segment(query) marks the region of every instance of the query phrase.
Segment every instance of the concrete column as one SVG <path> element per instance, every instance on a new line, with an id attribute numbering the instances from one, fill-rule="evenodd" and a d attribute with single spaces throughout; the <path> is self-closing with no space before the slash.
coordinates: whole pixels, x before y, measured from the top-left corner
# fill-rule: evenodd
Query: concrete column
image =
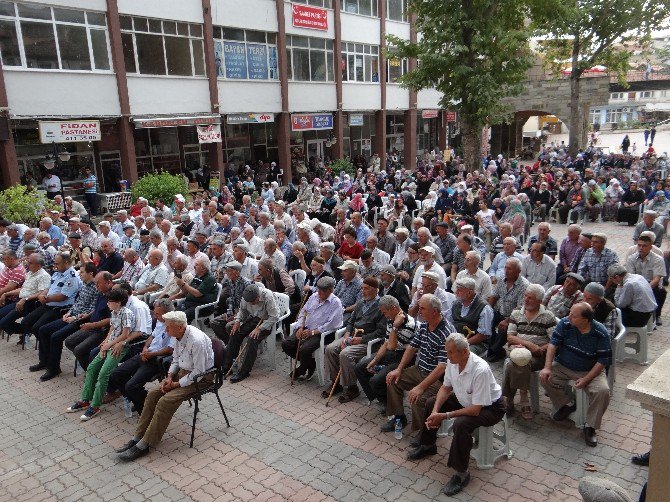
<path id="1" fill-rule="evenodd" d="M 404 124 L 404 168 L 412 170 L 416 168 L 417 140 L 417 91 L 413 89 L 409 89 L 409 110 L 405 111 Z M 410 14 L 410 42 L 417 43 L 417 35 L 414 20 L 414 16 Z M 414 71 L 417 67 L 417 60 L 411 57 L 408 62 L 408 71 Z"/>
<path id="2" fill-rule="evenodd" d="M 626 397 L 638 401 L 644 409 L 652 412 L 653 418 L 648 484 L 646 498 L 647 502 L 665 502 L 668 498 L 668 479 L 670 479 L 670 386 L 666 385 L 670 378 L 670 351 L 666 351 L 631 384 L 627 388 Z"/>
<path id="3" fill-rule="evenodd" d="M 332 147 L 332 154 L 335 159 L 343 158 L 344 154 L 343 116 L 342 107 L 343 99 L 342 95 L 343 91 L 342 85 L 342 73 L 340 64 L 342 59 L 341 50 L 341 7 L 340 9 L 341 0 L 333 0 L 334 20 L 334 29 L 335 33 L 334 40 L 334 67 L 336 90 L 336 98 L 337 106 L 333 121 L 334 128 L 333 132 L 336 142 Z"/>
<path id="4" fill-rule="evenodd" d="M 205 69 L 208 80 L 210 99 L 210 109 L 213 114 L 220 114 L 219 104 L 217 75 L 214 54 L 213 25 L 210 0 L 202 0 L 202 4 L 204 24 L 204 49 Z M 207 145 L 208 151 L 208 160 L 211 172 L 219 172 L 220 183 L 225 183 L 225 176 L 224 178 L 225 166 L 223 160 L 223 142 L 211 143 Z M 223 123 L 221 126 L 223 132 L 225 127 Z"/>
<path id="5" fill-rule="evenodd" d="M 446 121 L 446 111 L 440 111 L 438 119 L 438 148 L 442 151 L 446 150 L 447 143 L 448 125 Z"/>
<path id="6" fill-rule="evenodd" d="M 279 79 L 280 81 L 282 113 L 277 118 L 277 134 L 279 165 L 283 170 L 283 180 L 285 185 L 292 180 L 292 172 L 290 146 L 290 121 L 288 91 L 288 71 L 286 57 L 286 35 L 284 7 L 284 0 L 275 0 L 278 27 L 277 42 Z"/>
<path id="7" fill-rule="evenodd" d="M 132 184 L 138 179 L 133 131 L 133 127 L 130 122 L 131 114 L 127 82 L 127 78 L 122 44 L 117 0 L 107 0 L 107 18 L 113 67 L 115 72 L 121 115 L 117 123 L 120 142 L 121 164 L 122 176 Z"/>
<path id="8" fill-rule="evenodd" d="M 0 112 L 0 121 L 6 121 L 8 136 L 8 140 L 0 140 L 0 173 L 2 177 L 2 187 L 7 188 L 20 183 L 20 179 L 16 153 L 8 111 L 4 112 Z M 6 90 L 2 65 L 0 60 L 0 108 L 8 109 L 9 105 Z"/>
<path id="9" fill-rule="evenodd" d="M 380 105 L 380 110 L 375 112 L 375 145 L 373 145 L 373 153 L 379 153 L 383 168 L 385 166 L 386 158 L 386 80 L 387 77 L 386 58 L 383 53 L 386 47 L 386 41 L 385 37 L 386 33 L 386 0 L 378 0 L 378 11 L 380 19 L 380 44 L 379 67 Z"/>

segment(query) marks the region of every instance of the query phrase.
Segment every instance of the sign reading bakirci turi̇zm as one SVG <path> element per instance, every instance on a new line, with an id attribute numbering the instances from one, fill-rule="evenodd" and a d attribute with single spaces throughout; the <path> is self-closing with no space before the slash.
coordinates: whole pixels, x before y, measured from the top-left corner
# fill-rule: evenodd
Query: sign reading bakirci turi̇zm
<path id="1" fill-rule="evenodd" d="M 100 122 L 95 120 L 82 120 L 78 121 L 38 121 L 40 142 L 45 144 L 56 143 L 81 142 L 98 141 L 101 139 Z"/>

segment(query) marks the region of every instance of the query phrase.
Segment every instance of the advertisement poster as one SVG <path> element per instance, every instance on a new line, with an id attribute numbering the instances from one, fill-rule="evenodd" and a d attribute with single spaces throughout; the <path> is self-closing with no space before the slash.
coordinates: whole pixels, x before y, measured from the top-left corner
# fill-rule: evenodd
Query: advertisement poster
<path id="1" fill-rule="evenodd" d="M 214 42 L 215 60 L 216 72 L 218 77 L 224 77 L 224 64 L 223 47 L 221 42 L 216 41 Z"/>
<path id="2" fill-rule="evenodd" d="M 328 15 L 327 10 L 320 8 L 297 4 L 292 4 L 292 10 L 293 26 L 296 27 L 326 31 L 328 30 Z"/>
<path id="3" fill-rule="evenodd" d="M 197 130 L 198 138 L 200 144 L 209 143 L 218 143 L 222 142 L 221 127 L 219 123 L 215 125 L 196 125 Z"/>
<path id="4" fill-rule="evenodd" d="M 333 118 L 332 114 L 295 114 L 291 116 L 292 130 L 297 131 L 317 130 L 326 129 L 333 129 Z"/>
<path id="5" fill-rule="evenodd" d="M 224 42 L 223 44 L 225 60 L 225 77 L 231 79 L 247 79 L 247 55 L 244 43 L 234 42 Z"/>
<path id="6" fill-rule="evenodd" d="M 93 120 L 82 120 L 80 121 L 38 121 L 40 142 L 44 144 L 57 143 L 101 141 L 101 135 L 100 122 Z"/>
<path id="7" fill-rule="evenodd" d="M 268 75 L 267 50 L 267 45 L 253 44 L 249 43 L 246 47 L 247 51 L 247 60 L 249 79 L 268 80 Z"/>

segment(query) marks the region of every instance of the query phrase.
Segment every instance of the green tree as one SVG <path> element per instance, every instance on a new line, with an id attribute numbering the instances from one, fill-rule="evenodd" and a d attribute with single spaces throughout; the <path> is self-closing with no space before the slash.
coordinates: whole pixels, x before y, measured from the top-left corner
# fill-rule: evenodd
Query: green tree
<path id="1" fill-rule="evenodd" d="M 567 61 L 571 64 L 570 78 L 571 94 L 570 101 L 569 154 L 576 155 L 583 141 L 587 111 L 580 106 L 581 80 L 587 70 L 597 65 L 606 66 L 610 75 L 616 75 L 620 83 L 625 85 L 631 54 L 623 45 L 634 39 L 642 41 L 649 38 L 652 31 L 663 27 L 667 20 L 668 12 L 668 0 L 532 0 L 531 8 L 533 23 L 541 40 L 538 45 L 547 65 L 557 76 Z"/>
<path id="2" fill-rule="evenodd" d="M 31 190 L 24 186 L 20 185 L 15 185 L 0 192 L 0 215 L 2 218 L 15 223 L 21 223 L 33 227 L 37 225 L 45 209 L 58 209 L 58 207 L 43 194 L 35 190 Z"/>
<path id="3" fill-rule="evenodd" d="M 417 90 L 435 88 L 443 94 L 440 107 L 458 110 L 461 129 L 464 159 L 469 172 L 480 167 L 482 132 L 483 125 L 498 123 L 508 116 L 508 109 L 500 103 L 503 98 L 517 94 L 522 90 L 527 70 L 532 66 L 528 43 L 531 32 L 523 26 L 528 9 L 526 0 L 409 0 L 409 11 L 414 18 L 419 40 L 415 43 L 392 36 L 387 37 L 394 57 L 416 58 L 419 62 L 418 67 L 401 77 L 401 85 Z"/>
<path id="4" fill-rule="evenodd" d="M 151 205 L 158 199 L 169 205 L 173 200 L 175 195 L 179 193 L 185 195 L 188 193 L 188 186 L 183 176 L 166 173 L 148 174 L 139 179 L 132 187 L 132 195 L 133 201 L 140 197 L 145 197 Z"/>

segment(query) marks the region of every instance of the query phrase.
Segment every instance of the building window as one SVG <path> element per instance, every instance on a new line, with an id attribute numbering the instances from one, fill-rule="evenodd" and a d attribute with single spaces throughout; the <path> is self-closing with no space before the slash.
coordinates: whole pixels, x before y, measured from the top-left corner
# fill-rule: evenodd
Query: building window
<path id="1" fill-rule="evenodd" d="M 371 45 L 351 43 L 342 43 L 342 72 L 344 81 L 361 82 L 379 82 L 379 47 L 375 45 Z"/>
<path id="2" fill-rule="evenodd" d="M 332 6 L 332 0 L 292 0 L 293 3 L 298 3 L 317 7 L 326 8 L 330 9 Z"/>
<path id="3" fill-rule="evenodd" d="M 341 10 L 345 12 L 362 15 L 376 17 L 378 16 L 378 0 L 341 0 Z"/>
<path id="4" fill-rule="evenodd" d="M 333 62 L 333 41 L 329 39 L 297 36 L 287 36 L 287 56 L 288 74 L 289 80 L 300 81 L 310 81 L 315 82 L 334 81 Z"/>
<path id="5" fill-rule="evenodd" d="M 127 16 L 120 16 L 122 43 L 127 72 L 154 75 L 195 76 L 205 76 L 202 25 L 188 23 Z"/>
<path id="6" fill-rule="evenodd" d="M 12 2 L 0 1 L 0 55 L 3 66 L 53 70 L 103 71 L 110 70 L 109 45 L 105 14 L 85 11 L 36 5 L 16 4 Z"/>
<path id="7" fill-rule="evenodd" d="M 398 58 L 392 57 L 392 54 L 390 54 L 386 61 L 387 67 L 387 83 L 396 83 L 400 77 L 408 72 L 408 60 L 405 58 Z"/>
<path id="8" fill-rule="evenodd" d="M 627 94 L 623 92 L 616 92 L 614 93 L 610 93 L 610 99 L 613 100 L 626 100 L 626 98 Z"/>
<path id="9" fill-rule="evenodd" d="M 589 123 L 592 124 L 600 124 L 601 110 L 599 109 L 592 109 L 590 110 Z"/>
<path id="10" fill-rule="evenodd" d="M 407 0 L 386 0 L 387 6 L 386 16 L 388 20 L 407 22 Z"/>
<path id="11" fill-rule="evenodd" d="M 653 91 L 642 91 L 638 93 L 638 99 L 649 99 L 653 97 Z"/>
<path id="12" fill-rule="evenodd" d="M 231 79 L 268 80 L 278 80 L 278 65 L 276 39 L 276 34 L 263 32 L 222 27 L 214 27 L 214 44 L 216 69 L 218 77 Z"/>
<path id="13" fill-rule="evenodd" d="M 621 121 L 623 109 L 622 108 L 619 108 L 615 109 L 610 109 L 606 110 L 606 114 L 605 123 L 612 124 L 618 123 Z"/>

